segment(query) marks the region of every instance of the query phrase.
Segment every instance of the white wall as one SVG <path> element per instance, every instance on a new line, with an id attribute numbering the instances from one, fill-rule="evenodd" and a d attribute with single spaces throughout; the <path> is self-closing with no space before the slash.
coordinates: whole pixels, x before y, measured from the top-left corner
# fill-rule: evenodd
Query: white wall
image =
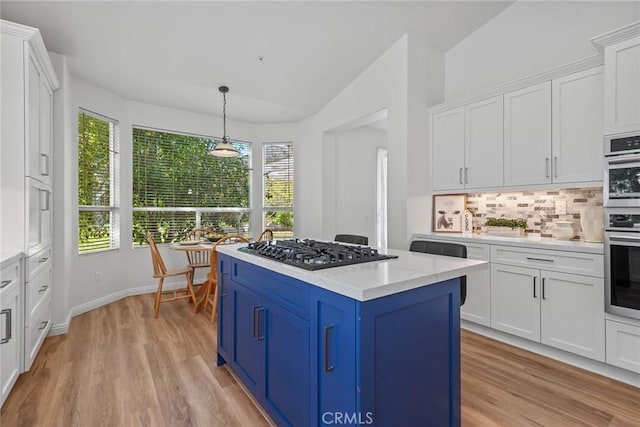
<path id="1" fill-rule="evenodd" d="M 58 332 L 64 332 L 64 324 L 71 309 L 74 315 L 124 296 L 128 293 L 147 292 L 154 290 L 158 280 L 152 278 L 152 269 L 148 247 L 132 249 L 132 175 L 131 130 L 134 125 L 195 134 L 218 136 L 223 128 L 221 118 L 124 100 L 120 97 L 70 74 L 63 57 L 52 53 L 56 72 L 62 77 L 63 87 L 54 94 L 56 116 L 54 122 L 54 247 L 55 251 L 54 266 L 55 283 L 54 326 Z M 120 249 L 84 255 L 77 254 L 78 213 L 77 208 L 77 115 L 80 107 L 119 121 L 120 140 Z M 254 127 L 250 124 L 227 120 L 228 135 L 235 140 L 254 141 Z M 186 261 L 185 255 L 165 248 L 160 248 L 168 267 L 183 267 Z M 261 144 L 253 144 L 253 159 L 261 157 Z M 252 233 L 259 233 L 262 225 L 258 223 Z M 101 279 L 98 284 L 95 279 L 95 272 L 100 272 Z"/>
<path id="2" fill-rule="evenodd" d="M 377 147 L 387 147 L 387 132 L 365 126 L 337 135 L 334 153 L 335 174 L 334 189 L 335 195 L 334 218 L 335 229 L 332 234 L 354 234 L 367 236 L 371 245 L 376 241 L 376 230 L 377 196 L 376 188 L 377 176 Z"/>
<path id="3" fill-rule="evenodd" d="M 543 71 L 597 54 L 597 50 L 589 40 L 593 37 L 640 19 L 640 1 L 616 2 L 540 2 L 518 1 L 505 10 L 449 51 L 446 55 L 446 77 L 445 92 L 446 100 L 450 100 Z"/>

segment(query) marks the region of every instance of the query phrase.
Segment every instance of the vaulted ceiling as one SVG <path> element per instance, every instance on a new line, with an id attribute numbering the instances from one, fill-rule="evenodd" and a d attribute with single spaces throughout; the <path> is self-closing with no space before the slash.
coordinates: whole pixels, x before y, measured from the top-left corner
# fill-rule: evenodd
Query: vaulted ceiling
<path id="1" fill-rule="evenodd" d="M 326 1 L 255 2 L 117 1 L 104 2 L 94 1 L 2 1 L 0 15 L 4 19 L 39 28 L 49 50 L 66 56 L 73 74 L 128 99 L 209 114 L 221 115 L 221 96 L 216 88 L 223 83 L 229 86 L 228 117 L 254 123 L 294 122 L 315 114 L 405 33 L 418 33 L 437 49 L 447 51 L 512 3 L 501 1 L 413 1 L 340 2 Z"/>

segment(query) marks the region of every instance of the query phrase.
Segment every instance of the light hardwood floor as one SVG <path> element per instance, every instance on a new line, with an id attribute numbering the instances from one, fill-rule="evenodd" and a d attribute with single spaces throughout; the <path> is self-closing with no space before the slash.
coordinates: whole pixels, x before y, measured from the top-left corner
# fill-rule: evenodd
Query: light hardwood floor
<path id="1" fill-rule="evenodd" d="M 145 295 L 125 299 L 73 318 L 68 335 L 47 338 L 30 372 L 21 375 L 1 411 L 0 420 L 2 426 L 178 426 L 207 425 L 264 426 L 269 425 L 225 368 L 215 367 L 215 330 L 204 313 L 194 314 L 190 305 L 182 301 L 162 305 L 158 319 L 153 319 L 153 295 Z M 532 425 L 555 426 L 640 426 L 640 390 L 474 334 L 462 331 L 462 422 L 464 426 L 515 426 Z"/>

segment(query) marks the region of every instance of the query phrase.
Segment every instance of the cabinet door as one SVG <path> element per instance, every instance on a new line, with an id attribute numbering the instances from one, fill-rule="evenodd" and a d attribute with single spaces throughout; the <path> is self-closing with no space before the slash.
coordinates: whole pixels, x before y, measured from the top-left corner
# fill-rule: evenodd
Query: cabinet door
<path id="1" fill-rule="evenodd" d="M 218 315 L 218 352 L 228 361 L 232 360 L 233 354 L 233 332 L 234 324 L 233 320 L 234 312 L 234 293 L 229 273 L 231 265 L 230 259 L 219 255 L 218 262 L 218 284 L 219 288 Z"/>
<path id="2" fill-rule="evenodd" d="M 36 170 L 38 179 L 47 184 L 51 184 L 51 150 L 53 131 L 52 123 L 53 119 L 52 114 L 53 106 L 52 93 L 44 76 L 41 76 L 40 87 L 40 117 L 39 130 L 40 134 L 39 157 L 38 169 Z"/>
<path id="3" fill-rule="evenodd" d="M 523 185 L 551 183 L 551 82 L 545 82 L 524 89 L 504 94 L 504 147 L 505 185 Z"/>
<path id="4" fill-rule="evenodd" d="M 503 185 L 503 97 L 501 95 L 496 97 L 466 106 L 465 111 L 465 165 L 464 176 L 465 188 L 497 187 Z"/>
<path id="5" fill-rule="evenodd" d="M 27 221 L 27 227 L 28 233 L 26 236 L 27 241 L 28 255 L 32 255 L 50 244 L 52 240 L 51 229 L 51 202 L 52 204 L 50 187 L 32 178 L 26 178 L 26 185 L 28 190 L 26 211 L 28 212 Z"/>
<path id="6" fill-rule="evenodd" d="M 356 348 L 356 302 L 352 299 L 318 288 L 314 288 L 310 315 L 312 336 L 316 341 L 311 343 L 312 361 L 311 368 L 312 374 L 312 401 L 318 404 L 312 406 L 312 414 L 311 425 L 324 425 L 327 419 L 322 419 L 324 413 L 350 413 L 356 406 L 356 361 L 353 355 Z"/>
<path id="7" fill-rule="evenodd" d="M 432 144 L 433 190 L 447 190 L 460 189 L 464 188 L 463 178 L 464 168 L 464 107 L 460 107 L 452 110 L 432 115 Z"/>
<path id="8" fill-rule="evenodd" d="M 553 182 L 562 183 L 586 181 L 601 181 L 603 177 L 603 147 L 602 138 L 604 130 L 604 110 L 603 67 L 599 66 L 552 81 L 553 117 L 553 132 L 552 136 L 553 154 Z"/>
<path id="9" fill-rule="evenodd" d="M 624 132 L 640 130 L 640 36 L 613 45 L 605 47 L 605 132 L 609 135 Z"/>
<path id="10" fill-rule="evenodd" d="M 258 334 L 258 327 L 259 311 L 265 310 L 260 304 L 260 297 L 252 291 L 234 282 L 232 287 L 234 303 L 234 311 L 233 315 L 234 333 L 233 339 L 234 343 L 232 362 L 238 375 L 242 378 L 244 384 L 254 396 L 260 396 L 260 387 L 263 382 L 263 352 L 262 339 Z"/>
<path id="11" fill-rule="evenodd" d="M 26 148 L 25 165 L 26 172 L 25 175 L 38 178 L 40 174 L 41 157 L 40 148 L 40 112 L 41 104 L 40 99 L 41 77 L 40 69 L 33 56 L 29 54 L 27 69 L 27 74 L 26 78 L 27 82 L 26 95 L 27 107 L 27 119 L 26 128 L 27 132 L 26 139 L 27 144 Z"/>
<path id="12" fill-rule="evenodd" d="M 264 369 L 263 394 L 265 404 L 278 425 L 285 425 L 302 426 L 309 425 L 309 412 L 310 378 L 309 367 L 310 362 L 309 343 L 309 323 L 305 320 L 267 299 L 263 299 L 264 310 L 260 310 L 257 314 L 257 323 L 258 339 L 264 346 Z"/>
<path id="13" fill-rule="evenodd" d="M 20 286 L 18 277 L 19 273 L 8 284 L 3 282 L 4 287 L 0 292 L 0 385 L 1 389 L 0 400 L 0 407 L 5 400 L 18 377 L 20 372 L 20 343 L 19 320 L 21 313 L 19 310 L 19 294 Z M 3 274 L 3 281 L 6 276 Z"/>
<path id="14" fill-rule="evenodd" d="M 626 369 L 635 372 L 640 373 L 640 327 L 608 320 L 606 320 L 606 363 Z"/>
<path id="15" fill-rule="evenodd" d="M 482 271 L 467 275 L 467 289 L 466 302 L 460 307 L 461 314 L 461 318 L 470 321 L 489 327 L 491 322 L 491 271 L 489 269 Z M 467 258 L 470 259 L 489 261 L 489 256 L 490 250 L 488 245 L 481 245 L 465 244 L 467 248 Z"/>
<path id="16" fill-rule="evenodd" d="M 540 289 L 539 270 L 535 269 L 497 264 L 491 264 L 491 327 L 515 335 L 535 341 L 540 341 Z"/>
<path id="17" fill-rule="evenodd" d="M 602 278 L 572 275 L 547 271 L 542 270 L 541 276 L 541 343 L 604 362 L 605 342 L 605 323 L 603 310 L 604 304 L 604 283 Z"/>

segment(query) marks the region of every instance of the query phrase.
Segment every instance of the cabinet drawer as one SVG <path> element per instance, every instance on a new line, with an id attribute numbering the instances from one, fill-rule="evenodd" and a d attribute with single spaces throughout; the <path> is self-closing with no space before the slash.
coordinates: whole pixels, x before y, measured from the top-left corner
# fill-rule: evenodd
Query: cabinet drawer
<path id="1" fill-rule="evenodd" d="M 476 244 L 463 242 L 462 244 L 466 246 L 467 250 L 467 258 L 469 259 L 486 261 L 490 261 L 490 257 L 491 251 L 489 245 L 481 244 Z"/>
<path id="2" fill-rule="evenodd" d="M 27 258 L 27 266 L 25 274 L 25 281 L 29 281 L 41 271 L 51 265 L 51 260 L 52 250 L 50 246 Z"/>
<path id="3" fill-rule="evenodd" d="M 25 330 L 25 370 L 29 370 L 33 361 L 35 358 L 42 343 L 47 335 L 51 325 L 52 315 L 52 304 L 51 293 L 49 292 L 45 297 L 44 301 L 40 304 L 33 316 L 30 316 L 29 325 Z"/>
<path id="4" fill-rule="evenodd" d="M 602 255 L 576 252 L 564 252 L 548 250 L 541 250 L 515 247 L 499 246 L 491 246 L 491 262 L 496 263 L 544 269 L 547 270 L 575 274 L 599 277 L 603 277 L 604 273 L 604 261 Z"/>
<path id="5" fill-rule="evenodd" d="M 606 363 L 636 372 L 640 374 L 640 327 L 630 325 L 609 320 L 606 320 Z"/>
<path id="6" fill-rule="evenodd" d="M 14 286 L 14 283 L 19 282 L 20 278 L 20 262 L 14 262 L 4 267 L 0 272 L 0 278 L 1 282 L 0 286 L 0 290 L 9 288 Z"/>
<path id="7" fill-rule="evenodd" d="M 27 309 L 28 316 L 32 316 L 39 308 L 45 299 L 51 292 L 52 272 L 51 264 L 49 261 L 46 268 L 39 270 L 38 274 L 31 278 L 33 279 L 25 284 L 26 290 L 25 294 L 27 299 L 25 306 Z"/>
<path id="8" fill-rule="evenodd" d="M 308 319 L 309 303 L 309 285 L 278 273 L 240 261 L 232 260 L 232 280 L 252 290 L 257 293 L 283 305 L 286 308 L 304 319 Z"/>

